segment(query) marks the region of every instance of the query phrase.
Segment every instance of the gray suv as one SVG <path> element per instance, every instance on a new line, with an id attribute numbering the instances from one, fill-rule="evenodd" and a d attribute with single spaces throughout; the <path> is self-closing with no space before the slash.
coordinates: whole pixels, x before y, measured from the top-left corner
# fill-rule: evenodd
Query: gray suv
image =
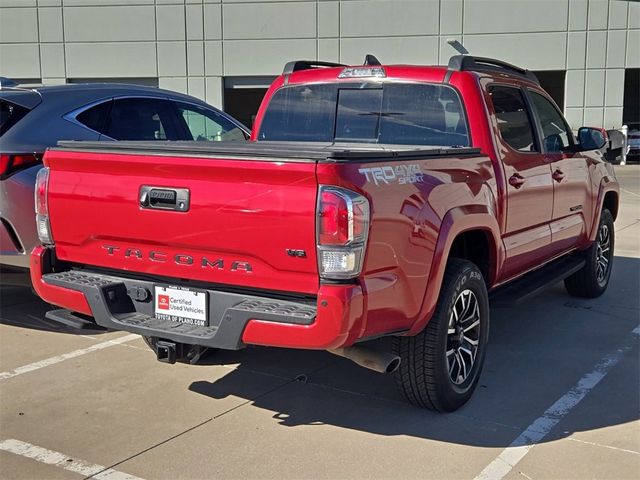
<path id="1" fill-rule="evenodd" d="M 2 283 L 11 283 L 16 268 L 24 269 L 29 267 L 29 254 L 38 241 L 35 226 L 33 190 L 36 174 L 41 167 L 42 156 L 47 147 L 56 145 L 59 140 L 102 140 L 106 141 L 129 140 L 149 140 L 246 141 L 250 135 L 248 129 L 230 116 L 194 97 L 156 88 L 121 84 L 74 84 L 27 89 L 3 86 L 0 81 L 0 268 L 2 272 Z"/>

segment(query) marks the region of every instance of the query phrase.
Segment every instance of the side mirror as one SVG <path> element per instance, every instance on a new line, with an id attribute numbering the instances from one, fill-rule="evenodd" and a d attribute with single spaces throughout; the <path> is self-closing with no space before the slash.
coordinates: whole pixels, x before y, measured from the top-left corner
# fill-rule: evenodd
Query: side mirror
<path id="1" fill-rule="evenodd" d="M 578 131 L 578 139 L 580 146 L 580 150 L 584 151 L 593 150 L 598 150 L 604 147 L 607 143 L 607 139 L 602 129 L 589 127 L 581 127 Z"/>

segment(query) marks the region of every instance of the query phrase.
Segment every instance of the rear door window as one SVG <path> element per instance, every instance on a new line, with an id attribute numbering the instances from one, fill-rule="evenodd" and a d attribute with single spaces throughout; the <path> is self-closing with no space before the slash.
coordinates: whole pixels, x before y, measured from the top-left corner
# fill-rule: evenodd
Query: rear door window
<path id="1" fill-rule="evenodd" d="M 168 101 L 160 99 L 144 98 L 127 98 L 114 100 L 104 134 L 116 140 L 179 140 L 174 124 L 173 111 Z"/>
<path id="2" fill-rule="evenodd" d="M 420 145 L 469 146 L 470 142 L 464 111 L 459 97 L 451 87 L 442 85 L 389 83 L 385 84 L 368 84 L 353 86 L 341 84 L 322 84 L 285 87 L 275 93 L 266 110 L 258 136 L 259 140 L 325 142 L 359 142 L 389 144 Z"/>
<path id="3" fill-rule="evenodd" d="M 0 137 L 25 116 L 30 110 L 26 108 L 4 100 L 0 100 Z"/>
<path id="4" fill-rule="evenodd" d="M 526 152 L 533 152 L 537 151 L 530 115 L 527 109 L 522 92 L 519 88 L 502 86 L 493 86 L 488 89 L 493 106 L 501 137 L 509 146 L 516 150 Z"/>

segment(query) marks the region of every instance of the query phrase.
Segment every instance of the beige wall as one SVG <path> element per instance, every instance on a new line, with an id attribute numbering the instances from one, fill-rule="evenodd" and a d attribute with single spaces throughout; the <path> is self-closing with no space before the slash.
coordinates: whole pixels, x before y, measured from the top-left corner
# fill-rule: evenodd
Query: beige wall
<path id="1" fill-rule="evenodd" d="M 566 70 L 566 115 L 574 128 L 585 123 L 615 128 L 621 123 L 624 68 L 640 68 L 640 3 L 621 0 L 189 0 L 0 0 L 0 75 L 20 79 L 41 79 L 44 84 L 64 82 L 74 78 L 157 78 L 160 86 L 196 95 L 220 107 L 222 100 L 223 76 L 278 75 L 286 61 L 298 58 L 360 63 L 366 53 L 373 53 L 386 63 L 445 63 L 454 52 L 445 40 L 456 37 L 474 54 L 497 57 L 536 70 Z"/>

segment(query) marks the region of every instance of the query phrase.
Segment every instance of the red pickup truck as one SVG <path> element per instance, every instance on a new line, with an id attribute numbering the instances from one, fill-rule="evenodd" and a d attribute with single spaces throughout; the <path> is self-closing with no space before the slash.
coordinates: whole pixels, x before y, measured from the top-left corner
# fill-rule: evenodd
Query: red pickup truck
<path id="1" fill-rule="evenodd" d="M 412 404 L 440 411 L 456 410 L 470 398 L 477 384 L 486 352 L 489 329 L 489 302 L 516 302 L 563 278 L 569 294 L 594 298 L 605 291 L 611 272 L 619 192 L 614 172 L 597 150 L 605 143 L 598 129 L 581 128 L 576 139 L 559 110 L 531 72 L 497 60 L 468 56 L 453 56 L 448 66 L 383 66 L 370 55 L 362 67 L 304 61 L 290 62 L 268 90 L 257 116 L 251 142 L 241 144 L 184 142 L 64 143 L 47 151 L 36 185 L 37 223 L 42 246 L 32 251 L 31 266 L 33 285 L 43 299 L 64 309 L 49 312 L 48 318 L 71 324 L 88 324 L 142 334 L 162 362 L 196 362 L 205 348 L 240 349 L 248 344 L 332 351 L 380 372 L 395 372 L 399 389 Z M 360 345 L 364 340 L 392 335 L 393 352 L 381 352 Z"/>

